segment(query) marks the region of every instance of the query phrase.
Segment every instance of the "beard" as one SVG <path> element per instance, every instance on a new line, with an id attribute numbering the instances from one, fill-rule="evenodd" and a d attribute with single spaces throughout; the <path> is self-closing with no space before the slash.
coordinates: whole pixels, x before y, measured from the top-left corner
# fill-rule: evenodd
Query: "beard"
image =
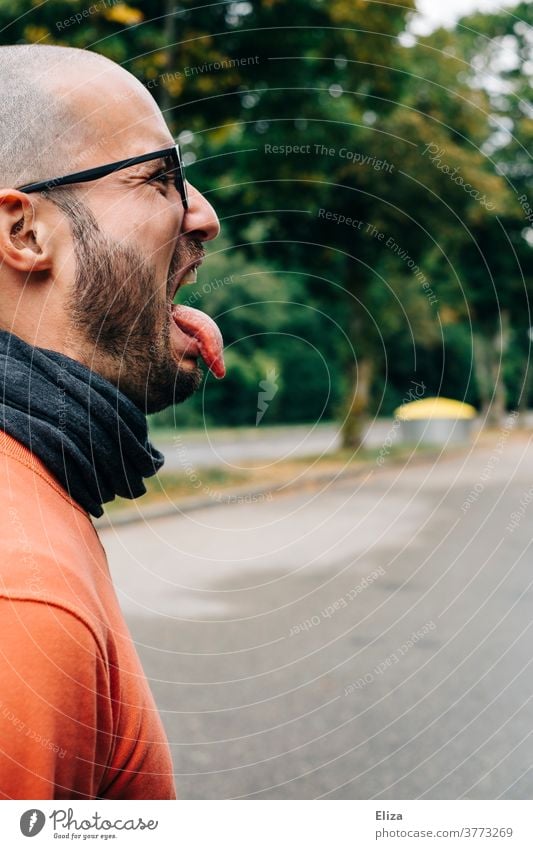
<path id="1" fill-rule="evenodd" d="M 175 288 L 175 274 L 188 263 L 203 255 L 202 242 L 190 238 L 172 257 L 167 277 L 165 302 L 161 304 L 161 292 L 156 283 L 156 269 L 133 245 L 115 242 L 100 230 L 96 220 L 88 208 L 69 197 L 66 205 L 58 197 L 59 205 L 68 208 L 76 260 L 75 281 L 68 300 L 67 308 L 76 339 L 82 341 L 88 366 L 114 384 L 146 414 L 156 412 L 185 400 L 199 388 L 202 376 L 201 368 L 181 365 L 172 357 L 170 345 L 172 294 Z"/>

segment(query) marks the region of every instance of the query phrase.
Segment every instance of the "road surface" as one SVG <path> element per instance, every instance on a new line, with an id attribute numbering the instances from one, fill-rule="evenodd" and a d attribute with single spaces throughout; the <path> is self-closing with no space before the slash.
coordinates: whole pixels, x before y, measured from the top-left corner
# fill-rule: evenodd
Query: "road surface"
<path id="1" fill-rule="evenodd" d="M 219 466 L 227 466 L 232 469 L 238 468 L 240 462 L 248 464 L 252 461 L 276 460 L 331 453 L 340 447 L 339 428 L 335 425 L 326 424 L 317 426 L 308 425 L 273 428 L 244 429 L 233 431 L 206 430 L 195 433 L 176 434 L 172 439 L 159 437 L 156 431 L 151 434 L 152 442 L 165 456 L 164 472 L 182 472 L 188 468 L 201 468 Z"/>
<path id="2" fill-rule="evenodd" d="M 524 799 L 533 795 L 533 577 L 531 543 L 533 520 L 533 446 L 528 435 L 501 431 L 488 446 L 432 461 L 370 467 L 368 476 L 247 504 L 238 503 L 100 532 L 119 591 L 120 599 L 164 721 L 172 749 L 179 795 L 183 798 Z"/>
<path id="3" fill-rule="evenodd" d="M 152 442 L 165 454 L 164 472 L 179 472 L 184 470 L 218 466 L 226 466 L 232 469 L 238 468 L 240 462 L 247 466 L 256 462 L 283 460 L 330 454 L 341 447 L 340 428 L 334 424 L 314 425 L 299 425 L 252 429 L 248 428 L 232 431 L 221 431 L 214 429 L 182 434 L 178 433 L 172 438 L 158 436 L 157 431 L 151 434 Z M 376 419 L 367 426 L 364 436 L 365 448 L 380 446 L 388 436 L 393 444 L 398 438 L 400 432 L 391 419 Z"/>

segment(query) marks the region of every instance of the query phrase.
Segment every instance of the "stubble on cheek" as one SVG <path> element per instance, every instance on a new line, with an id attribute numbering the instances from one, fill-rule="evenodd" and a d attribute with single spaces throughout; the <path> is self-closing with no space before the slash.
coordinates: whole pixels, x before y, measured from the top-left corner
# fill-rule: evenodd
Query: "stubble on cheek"
<path id="1" fill-rule="evenodd" d="M 174 404 L 182 402 L 197 390 L 201 382 L 202 372 L 198 367 L 181 366 L 172 356 L 170 338 L 172 320 L 168 296 L 172 286 L 172 276 L 181 263 L 174 255 L 170 268 L 165 293 L 157 289 L 155 270 L 134 247 L 113 243 L 99 231 L 77 245 L 77 271 L 75 284 L 69 306 L 74 326 L 84 339 L 88 366 L 116 385 L 146 413 L 156 412 Z"/>

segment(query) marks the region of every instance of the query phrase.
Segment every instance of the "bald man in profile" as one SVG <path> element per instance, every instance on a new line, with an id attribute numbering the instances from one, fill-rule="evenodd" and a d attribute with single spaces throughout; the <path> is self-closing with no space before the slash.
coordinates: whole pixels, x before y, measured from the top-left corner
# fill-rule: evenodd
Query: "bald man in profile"
<path id="1" fill-rule="evenodd" d="M 152 96 L 133 76 L 106 58 L 87 51 L 43 45 L 0 47 L 0 376 L 0 467 L 3 507 L 0 526 L 0 799 L 175 799 L 176 795 L 169 743 L 116 596 L 105 555 L 91 518 L 103 514 L 102 505 L 117 495 L 134 499 L 145 492 L 143 479 L 157 472 L 165 459 L 148 441 L 146 415 L 186 399 L 200 385 L 200 356 L 216 377 L 223 377 L 222 338 L 215 324 L 201 311 L 172 303 L 180 286 L 194 281 L 205 241 L 217 237 L 220 223 L 208 201 L 185 180 L 180 153 Z"/>

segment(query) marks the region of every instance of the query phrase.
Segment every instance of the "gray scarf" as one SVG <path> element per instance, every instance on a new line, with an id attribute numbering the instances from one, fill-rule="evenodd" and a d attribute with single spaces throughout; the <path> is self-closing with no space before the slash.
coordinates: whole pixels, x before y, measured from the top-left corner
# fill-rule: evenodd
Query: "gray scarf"
<path id="1" fill-rule="evenodd" d="M 95 517 L 103 515 L 102 504 L 119 496 L 132 499 L 146 493 L 143 478 L 154 475 L 164 463 L 164 456 L 148 441 L 146 417 L 143 412 L 114 385 L 82 364 L 61 353 L 32 346 L 8 331 L 0 330 L 0 428 L 21 442 L 43 462 L 74 500 Z"/>

